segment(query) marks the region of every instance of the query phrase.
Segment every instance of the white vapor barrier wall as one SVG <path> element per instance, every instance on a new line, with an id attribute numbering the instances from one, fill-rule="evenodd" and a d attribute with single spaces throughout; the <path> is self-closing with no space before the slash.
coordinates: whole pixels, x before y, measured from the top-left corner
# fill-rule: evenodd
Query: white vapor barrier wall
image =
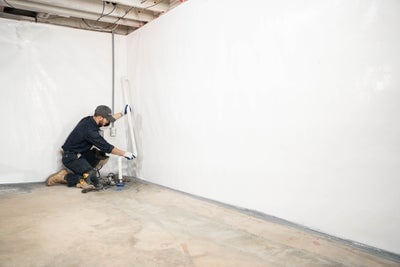
<path id="1" fill-rule="evenodd" d="M 128 73 L 133 85 L 132 92 L 136 110 L 135 119 L 139 155 L 137 175 L 143 179 L 207 198 L 272 215 L 332 235 L 400 254 L 400 236 L 397 229 L 400 224 L 400 48 L 400 1 L 321 1 L 317 0 L 299 1 L 252 1 L 250 5 L 244 5 L 242 1 L 212 1 L 190 0 L 128 36 Z"/>
<path id="2" fill-rule="evenodd" d="M 0 112 L 2 116 L 2 125 L 0 135 L 0 142 L 2 150 L 0 154 L 0 184 L 44 181 L 51 174 L 59 170 L 62 166 L 60 149 L 69 134 L 81 118 L 93 114 L 96 106 L 101 104 L 112 105 L 112 43 L 111 34 L 99 33 L 38 24 L 0 19 L 0 73 L 1 79 L 0 102 Z M 116 76 L 126 75 L 126 37 L 116 36 L 115 44 L 116 48 Z M 109 130 L 104 129 L 104 135 L 109 142 L 125 150 L 125 126 L 123 121 L 118 121 L 114 124 L 117 128 L 117 137 L 110 137 Z M 117 81 L 115 101 L 116 113 L 122 109 L 121 83 Z M 113 157 L 101 172 L 111 171 L 116 172 L 118 168 L 116 159 Z"/>

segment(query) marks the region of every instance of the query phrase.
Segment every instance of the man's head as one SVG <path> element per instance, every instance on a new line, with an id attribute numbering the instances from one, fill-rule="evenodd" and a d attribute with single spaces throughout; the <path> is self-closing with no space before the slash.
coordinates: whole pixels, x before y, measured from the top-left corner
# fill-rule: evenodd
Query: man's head
<path id="1" fill-rule="evenodd" d="M 99 119 L 96 120 L 96 121 L 99 127 L 108 126 L 110 123 L 115 121 L 115 119 L 112 115 L 112 111 L 111 110 L 108 106 L 104 105 L 99 105 L 95 110 L 94 117 Z"/>

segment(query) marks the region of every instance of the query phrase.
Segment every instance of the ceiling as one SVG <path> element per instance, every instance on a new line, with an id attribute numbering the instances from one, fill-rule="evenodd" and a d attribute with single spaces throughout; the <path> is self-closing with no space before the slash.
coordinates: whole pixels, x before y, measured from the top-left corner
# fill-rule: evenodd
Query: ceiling
<path id="1" fill-rule="evenodd" d="M 94 31 L 108 32 L 117 34 L 126 35 L 137 29 L 175 7 L 186 0 L 114 0 L 110 1 L 100 0 L 6 0 L 0 0 L 0 17 L 10 19 L 29 21 L 69 27 Z"/>

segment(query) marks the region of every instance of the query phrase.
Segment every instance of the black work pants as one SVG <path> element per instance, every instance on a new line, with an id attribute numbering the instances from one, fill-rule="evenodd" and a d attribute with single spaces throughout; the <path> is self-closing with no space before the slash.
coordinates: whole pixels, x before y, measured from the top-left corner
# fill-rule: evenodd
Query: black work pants
<path id="1" fill-rule="evenodd" d="M 68 173 L 65 178 L 69 187 L 74 186 L 83 178 L 83 174 L 87 173 L 89 175 L 86 179 L 91 182 L 96 186 L 98 185 L 99 181 L 97 176 L 97 172 L 94 168 L 99 162 L 102 159 L 98 157 L 100 152 L 96 149 L 92 149 L 88 151 L 80 154 L 74 152 L 64 151 L 62 158 L 63 165 L 74 173 Z"/>

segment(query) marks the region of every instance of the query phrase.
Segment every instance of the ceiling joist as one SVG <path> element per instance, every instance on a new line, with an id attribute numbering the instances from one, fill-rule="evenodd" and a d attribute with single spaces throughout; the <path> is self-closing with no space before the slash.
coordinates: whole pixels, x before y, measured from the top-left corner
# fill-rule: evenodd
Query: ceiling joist
<path id="1" fill-rule="evenodd" d="M 131 32 L 163 14 L 184 1 L 181 0 L 116 0 L 112 1 L 98 0 L 71 0 L 65 1 L 43 0 L 0 0 L 0 17 L 22 20 L 34 21 L 38 23 L 45 23 L 95 31 L 112 32 L 125 35 Z M 30 15 L 35 13 L 36 16 Z"/>

